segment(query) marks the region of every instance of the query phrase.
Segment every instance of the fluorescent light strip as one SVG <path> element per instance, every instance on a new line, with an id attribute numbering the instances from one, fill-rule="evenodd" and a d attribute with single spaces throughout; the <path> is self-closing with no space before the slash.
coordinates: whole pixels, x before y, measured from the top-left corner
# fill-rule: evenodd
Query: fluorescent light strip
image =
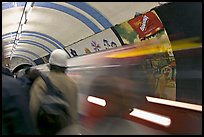
<path id="1" fill-rule="evenodd" d="M 163 99 L 152 97 L 150 97 L 146 96 L 146 99 L 150 102 L 162 104 L 167 105 L 178 107 L 188 109 L 199 111 L 203 112 L 202 111 L 202 105 L 199 105 L 187 103 L 175 101 Z"/>
<path id="2" fill-rule="evenodd" d="M 95 66 L 83 67 L 71 68 L 70 66 L 70 70 L 77 70 L 84 69 L 88 69 L 101 68 L 114 67 L 118 67 L 122 65 L 107 65 L 105 66 Z"/>
<path id="3" fill-rule="evenodd" d="M 167 117 L 153 113 L 138 109 L 134 108 L 132 112 L 131 111 L 130 115 L 136 117 L 152 122 L 166 127 L 170 125 L 171 123 L 171 119 Z"/>
<path id="4" fill-rule="evenodd" d="M 88 96 L 87 100 L 92 103 L 102 106 L 105 106 L 106 105 L 106 101 L 104 99 L 96 98 L 98 97 Z"/>
<path id="5" fill-rule="evenodd" d="M 15 39 L 14 43 L 17 45 L 19 41 L 19 39 Z"/>
<path id="6" fill-rule="evenodd" d="M 17 7 L 17 2 L 13 2 L 14 7 Z"/>
<path id="7" fill-rule="evenodd" d="M 27 20 L 28 19 L 28 15 L 31 11 L 33 7 L 34 3 L 35 2 L 27 2 L 25 10 L 25 15 Z"/>
<path id="8" fill-rule="evenodd" d="M 21 33 L 17 33 L 16 39 L 20 39 L 21 35 Z"/>
<path id="9" fill-rule="evenodd" d="M 107 65 L 105 66 L 100 66 L 103 67 L 118 67 L 122 65 Z"/>

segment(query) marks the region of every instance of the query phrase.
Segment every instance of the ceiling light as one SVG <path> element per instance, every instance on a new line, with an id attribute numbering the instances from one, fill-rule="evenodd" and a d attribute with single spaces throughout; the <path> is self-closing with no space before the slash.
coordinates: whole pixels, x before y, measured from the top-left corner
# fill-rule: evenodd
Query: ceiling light
<path id="1" fill-rule="evenodd" d="M 16 7 L 17 7 L 17 2 L 13 2 L 13 6 Z"/>

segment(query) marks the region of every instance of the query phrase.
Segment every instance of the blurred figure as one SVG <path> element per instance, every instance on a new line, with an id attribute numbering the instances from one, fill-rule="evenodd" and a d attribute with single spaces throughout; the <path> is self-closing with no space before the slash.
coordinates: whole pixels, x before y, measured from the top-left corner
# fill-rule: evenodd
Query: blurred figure
<path id="1" fill-rule="evenodd" d="M 26 96 L 28 100 L 28 104 L 29 103 L 30 97 L 30 90 L 33 83 L 35 79 L 39 76 L 40 76 L 40 71 L 36 69 L 28 67 L 28 68 L 25 69 L 25 74 L 22 76 L 18 78 L 16 78 L 20 81 L 21 81 L 23 87 L 24 87 L 26 92 L 25 93 Z"/>
<path id="2" fill-rule="evenodd" d="M 24 88 L 22 88 L 21 83 L 17 80 L 9 76 L 4 73 L 4 67 L 3 69 L 4 60 L 3 49 L 2 52 L 2 135 L 31 135 L 36 134 L 35 130 L 30 114 L 28 102 L 26 101 L 26 97 L 23 93 L 22 95 L 22 91 L 24 91 Z M 3 42 L 2 44 L 2 48 L 4 46 Z"/>
<path id="3" fill-rule="evenodd" d="M 77 105 L 78 101 L 77 92 L 78 92 L 76 84 L 65 74 L 65 72 L 67 65 L 67 60 L 69 57 L 67 53 L 63 50 L 59 49 L 55 49 L 51 54 L 49 61 L 50 72 L 48 73 L 48 77 L 54 86 L 60 90 L 66 100 L 69 104 L 70 105 L 68 109 L 69 109 L 70 113 L 71 120 L 71 124 L 77 124 L 78 117 L 77 116 Z M 54 131 L 50 131 L 46 130 L 46 127 L 38 127 L 43 125 L 38 125 L 37 121 L 37 117 L 40 103 L 40 98 L 42 98 L 44 93 L 46 90 L 46 86 L 44 82 L 41 77 L 38 77 L 34 82 L 31 88 L 31 92 L 30 109 L 32 113 L 32 117 L 35 123 L 36 128 L 37 127 L 41 134 L 49 134 L 54 132 L 58 129 L 54 129 Z M 58 132 L 56 131 L 57 132 L 53 134 L 55 134 Z"/>
<path id="4" fill-rule="evenodd" d="M 125 86 L 130 86 L 131 84 L 127 81 L 115 76 L 109 76 L 111 75 L 105 76 L 106 75 L 98 77 L 94 79 L 90 88 L 90 94 L 88 95 L 98 98 L 103 99 L 105 102 L 105 106 L 101 106 L 93 103 L 94 104 L 90 103 L 88 106 L 87 104 L 86 112 L 87 116 L 82 122 L 85 128 L 86 126 L 87 130 L 89 130 L 90 134 L 94 134 L 98 135 L 109 134 L 113 135 L 120 134 L 133 134 L 135 130 L 134 128 L 133 130 L 130 124 L 132 122 L 129 122 L 123 118 L 124 115 L 130 112 L 130 110 L 133 106 L 134 105 L 134 101 L 131 97 L 132 95 L 131 91 L 127 90 L 129 88 L 125 88 Z M 129 133 L 126 132 L 128 131 Z"/>
<path id="5" fill-rule="evenodd" d="M 163 134 L 168 134 L 166 133 L 156 129 L 151 128 L 127 119 L 127 115 L 136 107 L 141 103 L 142 104 L 139 99 L 137 93 L 132 92 L 133 85 L 131 80 L 130 80 L 116 76 L 107 75 L 103 75 L 94 79 L 90 88 L 90 93 L 89 95 L 93 97 L 99 98 L 105 101 L 105 105 L 103 106 L 100 105 L 95 101 L 87 105 L 86 112 L 86 118 L 83 119 L 82 125 L 87 128 L 88 132 L 88 134 L 95 135 L 140 135 Z"/>

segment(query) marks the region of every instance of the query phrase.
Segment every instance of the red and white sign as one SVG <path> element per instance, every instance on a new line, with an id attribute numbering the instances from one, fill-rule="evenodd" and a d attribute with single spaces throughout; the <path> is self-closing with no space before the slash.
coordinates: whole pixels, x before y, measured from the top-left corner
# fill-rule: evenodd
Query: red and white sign
<path id="1" fill-rule="evenodd" d="M 142 15 L 138 16 L 137 17 L 130 20 L 128 22 L 131 26 L 136 32 L 139 36 L 140 39 L 145 39 L 145 38 L 154 34 L 160 30 L 164 28 L 163 25 L 155 14 L 151 11 L 149 12 L 148 12 Z"/>

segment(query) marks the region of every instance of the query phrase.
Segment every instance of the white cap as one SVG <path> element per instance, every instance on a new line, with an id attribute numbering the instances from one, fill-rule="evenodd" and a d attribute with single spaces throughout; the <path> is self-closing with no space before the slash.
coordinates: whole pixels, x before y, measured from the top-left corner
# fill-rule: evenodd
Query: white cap
<path id="1" fill-rule="evenodd" d="M 58 66 L 62 67 L 66 67 L 67 65 L 67 59 L 69 58 L 68 54 L 63 50 L 61 49 L 57 49 L 53 51 L 50 56 L 49 60 L 49 64 Z"/>

